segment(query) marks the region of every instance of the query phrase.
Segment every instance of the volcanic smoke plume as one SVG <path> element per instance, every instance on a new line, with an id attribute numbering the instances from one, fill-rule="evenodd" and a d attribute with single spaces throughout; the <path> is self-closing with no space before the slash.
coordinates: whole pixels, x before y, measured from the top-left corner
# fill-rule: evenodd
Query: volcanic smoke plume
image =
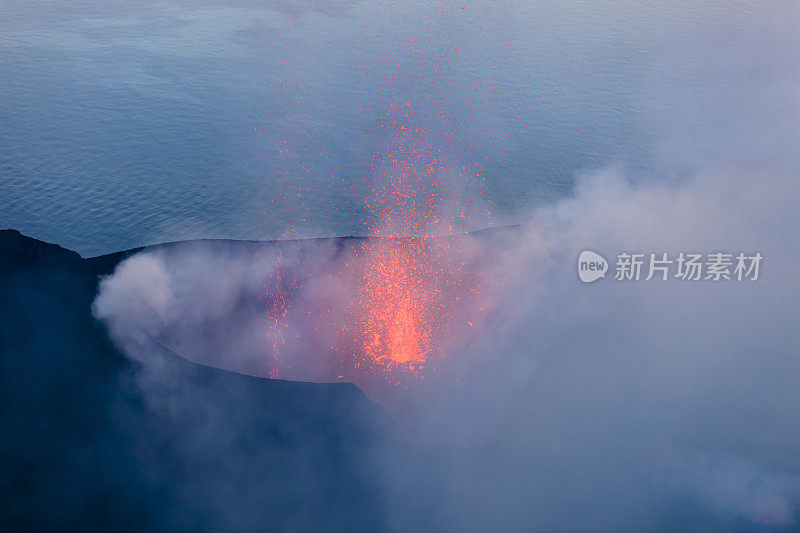
<path id="1" fill-rule="evenodd" d="M 247 373 L 301 380 L 352 380 L 393 410 L 408 433 L 408 443 L 385 456 L 386 488 L 394 518 L 403 528 L 482 529 L 517 526 L 583 528 L 586 520 L 616 528 L 659 523 L 665 506 L 726 523 L 793 524 L 800 493 L 800 480 L 794 472 L 800 427 L 796 381 L 800 373 L 796 352 L 797 285 L 790 282 L 799 254 L 790 237 L 798 220 L 792 199 L 780 192 L 791 187 L 791 178 L 776 172 L 749 172 L 728 166 L 703 172 L 683 187 L 631 186 L 615 169 L 584 178 L 575 199 L 540 212 L 536 222 L 523 230 L 449 238 L 316 241 L 251 247 L 221 242 L 193 243 L 143 252 L 127 260 L 102 285 L 94 308 L 125 352 L 157 372 L 157 358 L 148 351 L 151 338 L 190 359 Z M 576 281 L 574 261 L 586 241 L 601 250 L 689 247 L 758 250 L 766 257 L 763 278 L 750 285 L 667 282 L 657 284 L 585 286 Z M 286 306 L 278 349 L 265 288 L 279 285 Z M 473 296 L 473 283 L 445 284 L 451 271 L 480 278 L 480 296 Z M 431 500 L 445 515 L 411 512 Z M 724 176 L 729 188 L 721 197 L 715 184 Z"/>
<path id="2" fill-rule="evenodd" d="M 697 523 L 792 525 L 798 505 L 800 482 L 796 472 L 800 419 L 797 415 L 798 333 L 793 324 L 800 295 L 791 277 L 800 255 L 791 238 L 798 216 L 790 196 L 791 178 L 777 169 L 756 171 L 728 165 L 700 172 L 690 183 L 679 187 L 633 186 L 614 168 L 582 179 L 575 198 L 540 212 L 535 222 L 522 230 L 444 238 L 313 241 L 248 247 L 224 242 L 192 243 L 143 252 L 127 260 L 102 285 L 94 309 L 126 352 L 157 372 L 156 357 L 149 352 L 150 338 L 193 360 L 252 374 L 303 380 L 352 380 L 390 408 L 407 433 L 406 445 L 389 449 L 383 460 L 391 520 L 401 529 L 433 528 L 463 530 L 605 526 L 612 528 L 682 524 L 687 515 Z M 753 284 L 665 283 L 581 285 L 576 279 L 574 260 L 588 241 L 595 249 L 758 249 L 766 258 L 763 277 Z M 276 352 L 271 308 L 263 295 L 278 286 L 286 309 Z M 480 279 L 480 296 L 473 296 L 474 283 L 445 283 L 452 272 Z M 717 182 L 726 179 L 726 192 L 720 196 Z"/>

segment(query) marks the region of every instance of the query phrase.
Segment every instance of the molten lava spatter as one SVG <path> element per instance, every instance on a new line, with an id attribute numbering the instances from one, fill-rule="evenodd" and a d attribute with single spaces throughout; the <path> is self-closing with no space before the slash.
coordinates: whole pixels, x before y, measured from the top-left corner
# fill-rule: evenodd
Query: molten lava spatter
<path id="1" fill-rule="evenodd" d="M 363 324 L 365 336 L 363 349 L 370 360 L 384 364 L 396 363 L 406 365 L 412 368 L 422 364 L 430 350 L 431 341 L 430 320 L 425 300 L 426 288 L 415 257 L 416 245 L 396 238 L 389 238 L 374 242 L 368 248 L 369 259 L 367 263 L 369 270 L 364 277 L 365 314 Z"/>
<path id="2" fill-rule="evenodd" d="M 372 237 L 363 249 L 364 272 L 361 290 L 362 309 L 359 326 L 362 336 L 363 364 L 370 367 L 379 366 L 386 370 L 420 372 L 439 350 L 453 314 L 453 284 L 464 284 L 464 277 L 452 268 L 453 243 L 440 236 L 454 233 L 454 225 L 462 229 L 463 210 L 456 218 L 442 215 L 457 202 L 456 177 L 441 164 L 441 152 L 425 141 L 425 134 L 407 121 L 390 123 L 386 152 L 381 167 L 375 169 L 378 183 L 373 189 L 373 197 L 366 205 L 372 221 L 370 228 Z"/>

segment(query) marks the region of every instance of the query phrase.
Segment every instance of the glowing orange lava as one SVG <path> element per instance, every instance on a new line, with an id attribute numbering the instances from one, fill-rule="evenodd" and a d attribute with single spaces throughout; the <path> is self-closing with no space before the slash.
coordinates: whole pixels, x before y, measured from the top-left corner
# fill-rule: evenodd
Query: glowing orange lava
<path id="1" fill-rule="evenodd" d="M 386 238 L 371 244 L 368 248 L 369 259 L 367 263 L 369 270 L 365 275 L 364 290 L 366 312 L 362 326 L 364 330 L 364 350 L 371 361 L 385 364 L 396 363 L 406 365 L 412 368 L 423 363 L 430 350 L 431 342 L 430 318 L 426 304 L 426 290 L 417 260 L 419 256 L 416 243 L 394 238 Z"/>
<path id="2" fill-rule="evenodd" d="M 361 295 L 363 307 L 359 328 L 362 332 L 362 348 L 367 366 L 379 365 L 390 370 L 420 371 L 436 349 L 437 341 L 445 331 L 453 302 L 446 299 L 447 287 L 452 281 L 441 259 L 448 245 L 436 239 L 434 235 L 453 232 L 452 221 L 446 222 L 441 213 L 447 208 L 452 195 L 453 177 L 442 167 L 439 151 L 424 141 L 424 134 L 405 123 L 392 123 L 382 167 L 375 169 L 379 182 L 373 189 L 373 197 L 366 205 L 375 223 L 370 228 L 373 237 L 364 247 L 364 273 Z"/>

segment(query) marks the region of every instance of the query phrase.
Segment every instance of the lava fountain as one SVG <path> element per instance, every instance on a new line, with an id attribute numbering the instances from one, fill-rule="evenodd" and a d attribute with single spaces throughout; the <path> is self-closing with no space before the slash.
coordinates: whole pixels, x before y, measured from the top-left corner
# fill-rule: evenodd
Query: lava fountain
<path id="1" fill-rule="evenodd" d="M 375 152 L 376 162 L 369 177 L 372 185 L 365 204 L 367 239 L 337 240 L 330 266 L 320 259 L 297 283 L 289 284 L 278 278 L 275 286 L 267 287 L 269 339 L 273 354 L 269 375 L 295 379 L 347 379 L 373 390 L 386 383 L 402 386 L 437 371 L 438 363 L 458 346 L 469 340 L 485 317 L 487 306 L 480 294 L 483 254 L 474 249 L 484 245 L 466 235 L 467 229 L 489 222 L 491 214 L 479 192 L 481 171 L 477 163 L 456 168 L 452 163 L 470 152 L 457 137 L 441 128 L 444 109 L 437 104 L 439 94 L 426 78 L 424 99 L 409 98 L 399 104 L 393 82 L 382 89 L 386 114 L 372 114 L 384 132 L 384 145 Z M 298 375 L 298 368 L 315 370 L 310 374 Z M 431 135 L 421 126 L 431 124 Z"/>
<path id="2" fill-rule="evenodd" d="M 463 209 L 455 216 L 444 216 L 449 209 L 452 213 L 457 203 L 457 177 L 441 162 L 441 151 L 426 141 L 425 133 L 407 123 L 392 122 L 380 167 L 374 169 L 378 181 L 366 206 L 373 222 L 369 229 L 372 237 L 363 247 L 363 274 L 357 300 L 360 304 L 356 321 L 359 335 L 357 368 L 381 370 L 398 384 L 409 376 L 422 377 L 422 371 L 438 357 L 445 355 L 442 347 L 450 334 L 454 308 L 465 292 L 476 293 L 476 283 L 468 287 L 470 277 L 464 271 L 467 263 L 460 261 L 459 242 L 447 237 L 457 228 L 463 231 Z"/>

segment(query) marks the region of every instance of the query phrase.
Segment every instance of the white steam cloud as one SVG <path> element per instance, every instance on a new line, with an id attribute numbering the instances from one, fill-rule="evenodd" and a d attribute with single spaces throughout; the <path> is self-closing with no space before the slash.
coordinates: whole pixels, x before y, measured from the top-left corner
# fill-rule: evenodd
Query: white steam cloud
<path id="1" fill-rule="evenodd" d="M 794 524 L 800 504 L 800 393 L 794 385 L 800 376 L 799 335 L 796 326 L 800 289 L 795 279 L 800 253 L 792 230 L 799 223 L 791 177 L 728 167 L 708 170 L 681 187 L 633 186 L 614 168 L 582 179 L 574 198 L 541 212 L 498 266 L 494 279 L 504 279 L 503 313 L 487 326 L 481 344 L 450 357 L 435 378 L 426 380 L 415 393 L 421 415 L 410 421 L 419 446 L 442 460 L 426 466 L 432 484 L 439 483 L 436 529 L 483 531 L 493 529 L 634 529 L 684 525 Z M 612 261 L 618 252 L 759 251 L 765 256 L 761 278 L 755 282 L 615 281 L 607 278 L 588 285 L 577 280 L 577 255 L 586 248 L 598 250 Z M 409 516 L 409 508 L 400 506 L 398 526 Z M 397 490 L 405 492 L 410 481 L 405 477 Z M 404 477 L 405 466 L 388 477 Z"/>

